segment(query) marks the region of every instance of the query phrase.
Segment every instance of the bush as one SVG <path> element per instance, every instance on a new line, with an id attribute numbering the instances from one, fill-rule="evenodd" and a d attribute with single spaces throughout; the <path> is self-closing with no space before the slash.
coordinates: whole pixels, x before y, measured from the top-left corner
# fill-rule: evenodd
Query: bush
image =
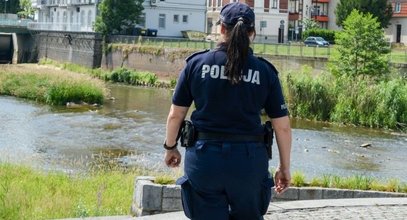
<path id="1" fill-rule="evenodd" d="M 291 115 L 295 117 L 306 118 L 325 121 L 329 120 L 331 111 L 335 105 L 336 101 L 335 95 L 332 92 L 330 82 L 331 80 L 326 79 L 327 75 L 316 76 L 318 77 L 312 77 L 310 73 L 303 70 L 297 74 L 289 73 L 285 75 L 283 84 L 285 89 L 285 93 Z"/>
<path id="2" fill-rule="evenodd" d="M 344 84 L 336 89 L 341 91 L 339 94 L 338 101 L 332 113 L 331 120 L 338 122 L 349 123 L 371 127 L 379 127 L 405 129 L 407 128 L 407 85 L 405 81 L 401 79 L 393 79 L 389 81 L 383 81 L 379 83 L 376 83 L 372 80 L 351 79 L 343 78 L 341 79 L 349 82 Z"/>

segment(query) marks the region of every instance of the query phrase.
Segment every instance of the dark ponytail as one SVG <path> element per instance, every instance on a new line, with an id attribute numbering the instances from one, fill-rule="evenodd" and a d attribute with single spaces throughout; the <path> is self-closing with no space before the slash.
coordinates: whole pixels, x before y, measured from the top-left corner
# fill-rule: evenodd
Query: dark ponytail
<path id="1" fill-rule="evenodd" d="M 237 22 L 234 26 L 223 24 L 226 28 L 227 34 L 227 39 L 225 43 L 227 48 L 227 61 L 225 67 L 225 74 L 231 82 L 232 84 L 236 84 L 240 82 L 242 75 L 242 71 L 246 64 L 249 51 L 250 44 L 249 33 L 254 32 L 254 27 L 251 26 L 244 23 L 244 18 L 239 18 Z"/>

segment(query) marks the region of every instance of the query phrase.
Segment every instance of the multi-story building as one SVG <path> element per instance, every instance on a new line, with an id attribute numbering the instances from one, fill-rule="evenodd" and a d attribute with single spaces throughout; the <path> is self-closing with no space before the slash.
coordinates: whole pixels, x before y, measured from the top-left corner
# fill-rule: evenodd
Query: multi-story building
<path id="1" fill-rule="evenodd" d="M 385 34 L 389 41 L 393 43 L 400 43 L 407 44 L 407 0 L 388 0 L 390 1 L 393 7 L 393 15 L 391 21 L 390 19 L 390 24 L 386 30 L 385 29 Z"/>
<path id="2" fill-rule="evenodd" d="M 249 5 L 254 11 L 256 15 L 256 19 L 255 23 L 257 36 L 255 40 L 264 42 L 267 41 L 276 42 L 282 39 L 278 39 L 279 33 L 287 33 L 288 27 L 287 25 L 288 21 L 288 0 L 240 0 L 240 2 L 243 2 Z M 215 36 L 220 33 L 220 27 L 214 24 L 219 20 L 219 14 L 222 7 L 228 3 L 232 2 L 236 2 L 238 0 L 206 0 L 207 11 L 206 28 L 206 32 Z M 283 39 L 286 39 L 286 34 L 284 34 Z"/>
<path id="3" fill-rule="evenodd" d="M 37 23 L 31 23 L 28 28 L 42 30 L 67 31 L 93 32 L 93 24 L 95 20 L 97 12 L 97 5 L 100 0 L 37 0 L 33 5 L 38 9 L 37 14 Z"/>
<path id="4" fill-rule="evenodd" d="M 181 37 L 182 35 L 181 31 L 191 30 L 196 31 L 205 32 L 206 8 L 205 6 L 206 0 L 193 0 L 195 1 L 187 0 L 148 0 L 143 3 L 144 10 L 139 25 L 145 28 L 157 29 L 157 36 Z"/>
<path id="5" fill-rule="evenodd" d="M 184 0 L 145 0 L 143 4 L 144 8 L 139 26 L 146 28 L 158 30 L 157 36 L 163 36 L 178 37 L 182 36 L 181 31 L 188 30 L 205 31 L 205 21 L 206 13 L 205 0 L 198 0 L 194 1 Z M 102 0 L 34 0 L 33 5 L 38 9 L 37 14 L 37 23 L 31 23 L 28 28 L 40 30 L 69 31 L 94 32 L 93 27 L 98 11 L 98 5 Z"/>

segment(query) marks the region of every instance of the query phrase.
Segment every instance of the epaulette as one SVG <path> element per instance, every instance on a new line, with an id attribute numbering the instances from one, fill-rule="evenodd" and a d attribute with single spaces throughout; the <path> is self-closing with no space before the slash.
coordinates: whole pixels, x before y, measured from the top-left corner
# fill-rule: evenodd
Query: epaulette
<path id="1" fill-rule="evenodd" d="M 199 51 L 192 54 L 185 59 L 185 61 L 189 61 L 191 59 L 195 56 L 199 54 L 201 54 L 205 53 L 209 51 L 209 49 L 204 49 L 206 50 Z"/>
<path id="2" fill-rule="evenodd" d="M 273 64 L 269 62 L 269 61 L 262 57 L 259 57 L 257 58 L 263 61 L 274 71 L 277 76 L 279 72 L 278 71 Z"/>

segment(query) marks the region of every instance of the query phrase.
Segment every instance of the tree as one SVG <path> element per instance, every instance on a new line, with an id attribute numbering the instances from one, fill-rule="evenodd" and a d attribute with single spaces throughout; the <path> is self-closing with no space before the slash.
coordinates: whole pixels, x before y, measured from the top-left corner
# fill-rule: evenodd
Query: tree
<path id="1" fill-rule="evenodd" d="M 17 12 L 17 13 L 20 17 L 27 18 L 32 18 L 34 14 L 35 10 L 33 9 L 31 0 L 20 0 L 20 5 L 21 11 Z"/>
<path id="2" fill-rule="evenodd" d="M 142 7 L 143 0 L 103 0 L 99 6 L 99 14 L 96 19 L 96 21 L 94 26 L 96 31 L 100 33 L 105 37 L 111 34 L 116 34 L 122 31 L 122 30 L 126 30 L 132 27 L 136 24 L 141 13 L 144 8 Z"/>
<path id="3" fill-rule="evenodd" d="M 335 33 L 335 37 L 337 46 L 337 54 L 334 54 L 331 58 L 331 69 L 335 76 L 339 76 L 343 75 L 352 77 L 362 75 L 380 76 L 389 72 L 389 61 L 387 55 L 390 51 L 389 43 L 386 42 L 383 32 L 377 19 L 370 13 L 365 14 L 354 9 L 343 23 L 343 31 Z"/>
<path id="4" fill-rule="evenodd" d="M 319 24 L 315 21 L 311 19 L 307 18 L 305 18 L 303 22 L 303 24 L 304 30 L 317 29 L 321 28 L 320 27 Z"/>
<path id="5" fill-rule="evenodd" d="M 344 21 L 351 12 L 355 9 L 361 12 L 366 13 L 370 13 L 379 20 L 381 28 L 386 28 L 390 24 L 390 20 L 393 14 L 392 3 L 387 0 L 340 0 L 335 10 L 336 20 L 336 24 L 339 26 L 343 26 Z"/>

